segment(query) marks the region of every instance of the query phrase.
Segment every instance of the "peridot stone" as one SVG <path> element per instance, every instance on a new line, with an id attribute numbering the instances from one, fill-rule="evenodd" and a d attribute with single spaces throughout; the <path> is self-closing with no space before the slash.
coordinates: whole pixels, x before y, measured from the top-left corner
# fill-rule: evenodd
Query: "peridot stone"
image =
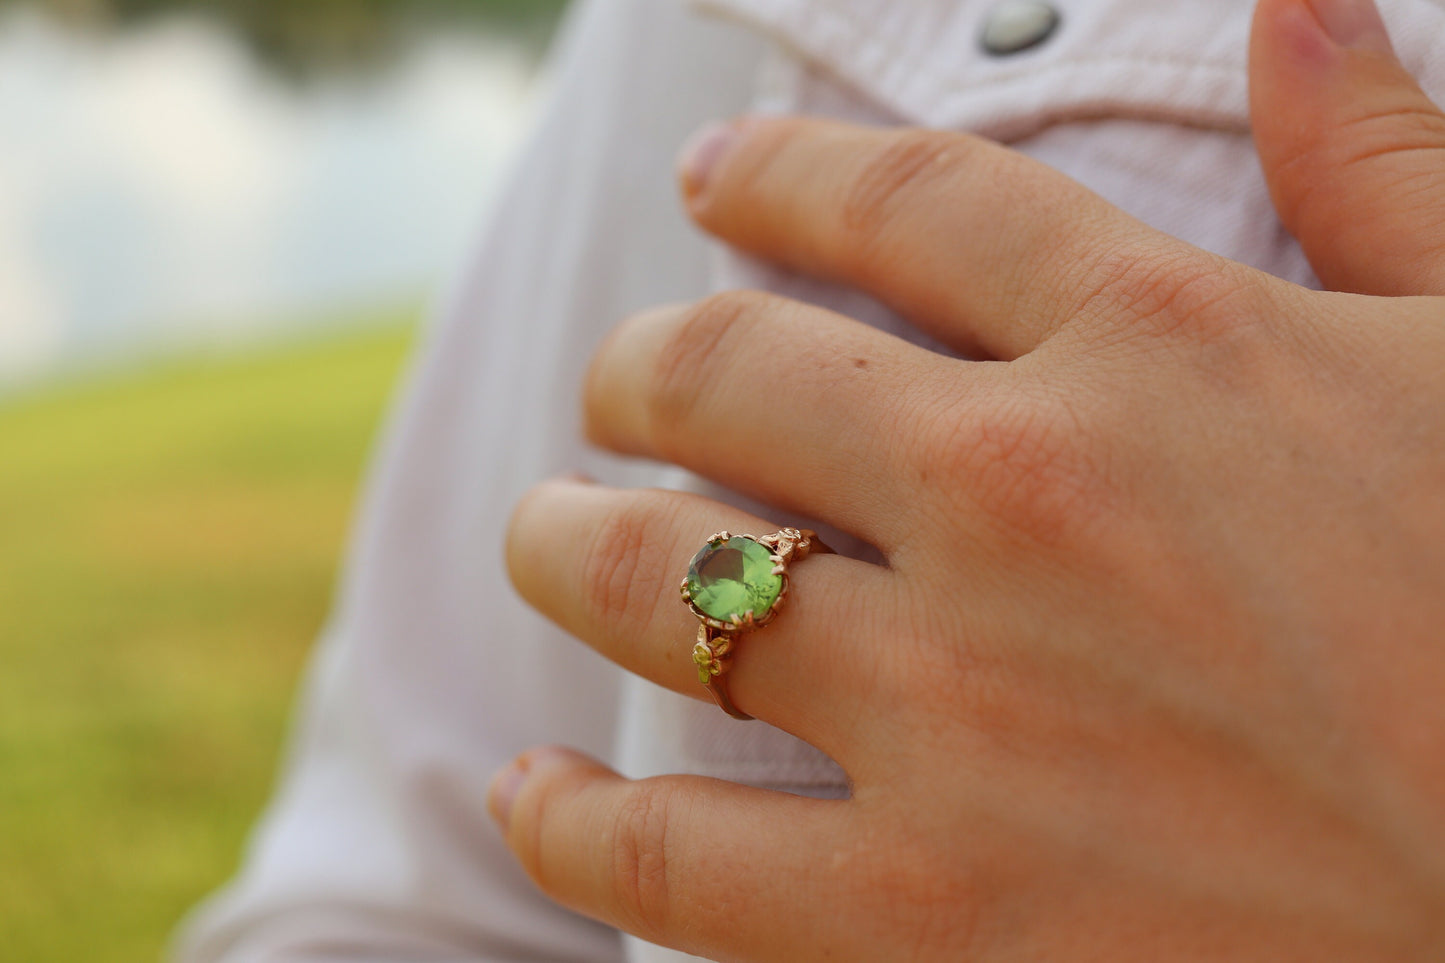
<path id="1" fill-rule="evenodd" d="M 736 535 L 722 543 L 711 543 L 703 547 L 693 558 L 687 573 L 687 584 L 692 603 L 702 612 L 719 621 L 730 622 L 736 617 L 745 618 L 750 611 L 757 620 L 764 619 L 781 594 L 784 576 L 773 573 L 774 565 L 770 550 L 753 539 Z"/>

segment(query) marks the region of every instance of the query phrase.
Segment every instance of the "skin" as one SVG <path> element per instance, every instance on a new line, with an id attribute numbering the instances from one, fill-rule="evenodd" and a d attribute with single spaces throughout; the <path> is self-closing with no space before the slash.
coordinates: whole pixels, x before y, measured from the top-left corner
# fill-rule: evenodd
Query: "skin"
<path id="1" fill-rule="evenodd" d="M 584 391 L 590 436 L 607 449 L 681 464 L 777 507 L 769 520 L 694 496 L 558 480 L 540 485 L 516 509 L 506 549 L 515 586 L 533 606 L 625 668 L 704 700 L 689 654 L 695 623 L 675 595 L 685 561 L 713 530 L 769 533 L 799 515 L 817 516 L 878 546 L 887 566 L 817 555 L 794 567 L 792 599 L 761 645 L 745 638 L 728 679 L 739 707 L 825 750 L 850 776 L 851 799 L 825 802 L 685 775 L 630 781 L 564 748 L 532 749 L 496 777 L 489 802 L 509 845 L 540 888 L 561 903 L 652 941 L 721 960 L 1439 960 L 1445 943 L 1445 153 L 1445 120 L 1394 59 L 1377 15 L 1364 0 L 1263 0 L 1256 16 L 1251 65 L 1257 144 L 1278 210 L 1330 291 L 1311 292 L 1186 245 L 1136 222 L 1060 174 L 999 146 L 957 133 L 868 129 L 799 118 L 742 121 L 693 152 L 682 181 L 689 212 L 719 239 L 796 269 L 862 287 L 977 362 L 946 359 L 825 310 L 750 291 L 662 308 L 625 322 L 596 356 Z M 719 458 L 717 452 L 769 451 L 769 458 Z"/>

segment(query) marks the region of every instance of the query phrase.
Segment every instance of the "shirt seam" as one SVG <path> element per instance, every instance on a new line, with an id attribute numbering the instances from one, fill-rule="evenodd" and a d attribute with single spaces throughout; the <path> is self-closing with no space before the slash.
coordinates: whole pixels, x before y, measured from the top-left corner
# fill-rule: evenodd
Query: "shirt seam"
<path id="1" fill-rule="evenodd" d="M 925 92 L 942 108 L 984 93 L 1032 83 L 1043 77 L 1069 71 L 1102 66 L 1164 68 L 1175 75 L 1202 71 L 1236 83 L 1242 79 L 1243 63 L 1213 58 L 1188 59 L 1125 53 L 1104 55 L 1069 55 L 1046 61 L 1032 60 L 1015 66 L 955 75 L 959 82 L 955 87 L 937 73 L 927 81 Z M 814 7 L 813 11 L 827 27 L 869 63 L 901 62 L 904 51 L 890 36 L 863 31 L 858 20 L 843 11 L 828 7 Z M 856 83 L 862 78 L 853 78 L 839 70 L 839 63 L 846 64 L 848 60 L 837 61 L 800 48 L 800 52 L 809 60 Z M 879 86 L 876 92 L 865 86 L 865 91 L 896 97 L 905 87 L 886 80 L 881 72 L 873 71 Z M 740 11 L 716 4 L 711 0 L 698 0 L 698 8 L 717 16 L 735 18 Z M 777 28 L 750 6 L 746 10 L 750 26 L 770 33 Z M 1155 112 L 1163 112 L 1179 104 L 1160 101 Z M 1240 111 L 1224 110 L 1220 114 L 1243 117 Z M 789 46 L 799 47 L 790 38 Z"/>

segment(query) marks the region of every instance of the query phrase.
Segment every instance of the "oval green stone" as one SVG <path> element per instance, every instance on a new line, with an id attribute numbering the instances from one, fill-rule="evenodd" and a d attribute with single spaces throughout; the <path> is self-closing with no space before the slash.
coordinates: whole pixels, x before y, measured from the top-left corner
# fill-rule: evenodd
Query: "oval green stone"
<path id="1" fill-rule="evenodd" d="M 731 622 L 735 616 L 743 618 L 751 611 L 755 619 L 763 619 L 773 606 L 782 590 L 784 576 L 773 573 L 774 563 L 768 548 L 748 537 L 735 536 L 721 543 L 707 545 L 694 556 L 688 570 L 687 583 L 692 602 L 698 609 L 714 619 Z"/>

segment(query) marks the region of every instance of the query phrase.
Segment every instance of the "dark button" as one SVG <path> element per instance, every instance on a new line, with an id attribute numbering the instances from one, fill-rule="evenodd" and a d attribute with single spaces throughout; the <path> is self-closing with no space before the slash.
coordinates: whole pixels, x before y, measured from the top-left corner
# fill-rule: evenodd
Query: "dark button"
<path id="1" fill-rule="evenodd" d="M 1061 15 L 1055 6 L 1043 0 L 1002 0 L 989 13 L 980 35 L 980 44 L 987 53 L 997 56 L 1013 54 L 1041 44 L 1055 33 L 1061 22 Z"/>

